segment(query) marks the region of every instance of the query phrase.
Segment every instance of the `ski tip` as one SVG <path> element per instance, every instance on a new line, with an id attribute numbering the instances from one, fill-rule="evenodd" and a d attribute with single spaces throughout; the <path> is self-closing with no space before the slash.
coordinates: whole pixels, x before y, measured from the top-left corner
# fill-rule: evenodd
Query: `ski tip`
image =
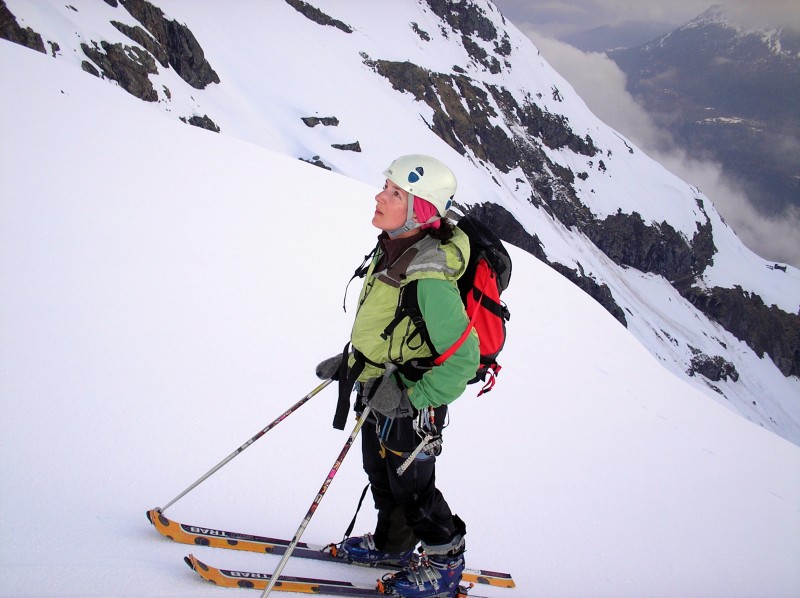
<path id="1" fill-rule="evenodd" d="M 155 525 L 155 517 L 161 514 L 161 508 L 159 507 L 154 507 L 146 512 L 146 516 L 148 520 L 151 524 Z"/>
<path id="2" fill-rule="evenodd" d="M 192 569 L 200 574 L 204 578 L 209 579 L 201 572 L 208 572 L 210 568 L 206 564 L 199 560 L 191 553 L 183 558 L 185 563 Z"/>
<path id="3" fill-rule="evenodd" d="M 170 520 L 164 516 L 162 511 L 158 506 L 146 512 L 146 516 L 149 522 L 164 535 L 168 535 L 163 531 L 161 531 L 162 528 L 166 528 L 171 526 Z"/>

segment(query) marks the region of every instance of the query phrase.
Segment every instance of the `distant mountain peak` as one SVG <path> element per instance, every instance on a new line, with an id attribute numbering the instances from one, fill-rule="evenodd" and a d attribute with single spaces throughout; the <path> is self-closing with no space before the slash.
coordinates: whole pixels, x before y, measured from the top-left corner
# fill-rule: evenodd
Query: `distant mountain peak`
<path id="1" fill-rule="evenodd" d="M 699 15 L 678 29 L 677 31 L 714 26 L 731 31 L 735 35 L 740 38 L 755 36 L 774 54 L 796 59 L 800 51 L 800 31 L 784 24 L 762 22 L 758 23 L 753 20 L 753 15 L 718 4 L 713 4 Z"/>
<path id="2" fill-rule="evenodd" d="M 721 22 L 732 23 L 732 22 L 727 12 L 721 4 L 713 4 L 690 22 Z"/>
<path id="3" fill-rule="evenodd" d="M 729 11 L 719 4 L 714 4 L 678 29 L 678 31 L 703 28 L 711 26 L 729 30 L 735 34 L 741 35 L 746 33 L 744 29 L 738 24 Z"/>

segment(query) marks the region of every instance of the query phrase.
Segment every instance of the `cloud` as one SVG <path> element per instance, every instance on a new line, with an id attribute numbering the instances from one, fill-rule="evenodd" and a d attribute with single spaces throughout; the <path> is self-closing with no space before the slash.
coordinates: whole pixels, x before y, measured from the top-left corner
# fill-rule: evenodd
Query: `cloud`
<path id="1" fill-rule="evenodd" d="M 747 28 L 776 28 L 787 27 L 800 30 L 800 11 L 796 0 L 763 0 L 756 2 L 749 0 L 725 0 L 721 3 L 729 12 L 733 19 L 741 25 Z"/>
<path id="2" fill-rule="evenodd" d="M 612 127 L 624 133 L 635 132 L 631 137 L 641 145 L 645 144 L 651 147 L 661 147 L 672 145 L 669 135 L 655 126 L 647 113 L 625 89 L 626 76 L 617 65 L 603 54 L 597 53 L 585 53 L 570 45 L 551 38 L 544 37 L 533 31 L 523 31 L 531 38 L 550 65 L 570 82 L 595 115 Z"/>
<path id="3" fill-rule="evenodd" d="M 649 155 L 684 180 L 699 188 L 714 204 L 718 211 L 744 244 L 758 255 L 765 259 L 800 267 L 800 209 L 792 205 L 778 215 L 767 216 L 759 212 L 745 193 L 731 182 L 718 163 L 693 159 L 687 156 L 685 152 L 676 147 L 666 151 L 648 151 Z"/>
<path id="4" fill-rule="evenodd" d="M 650 156 L 688 183 L 698 187 L 714 204 L 729 226 L 733 228 L 746 246 L 765 259 L 788 263 L 800 267 L 800 209 L 790 208 L 777 216 L 765 216 L 757 211 L 745 193 L 724 175 L 719 163 L 690 158 L 685 151 L 676 145 L 668 131 L 658 127 L 647 113 L 626 90 L 626 75 L 604 54 L 582 52 L 574 47 L 531 30 L 522 29 L 534 42 L 546 60 L 563 76 L 568 80 L 596 116 L 631 140 Z"/>

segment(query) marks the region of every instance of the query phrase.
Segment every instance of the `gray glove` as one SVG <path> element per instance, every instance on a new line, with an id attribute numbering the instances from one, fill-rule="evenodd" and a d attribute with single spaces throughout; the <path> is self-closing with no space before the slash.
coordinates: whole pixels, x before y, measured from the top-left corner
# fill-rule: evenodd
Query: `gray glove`
<path id="1" fill-rule="evenodd" d="M 398 386 L 392 376 L 397 367 L 387 363 L 387 369 L 382 377 L 369 379 L 363 386 L 362 395 L 364 402 L 374 410 L 391 419 L 410 417 L 414 415 L 414 409 L 409 400 L 407 390 Z"/>
<path id="2" fill-rule="evenodd" d="M 323 361 L 317 365 L 315 372 L 318 378 L 324 380 L 331 379 L 338 382 L 339 377 L 339 373 L 343 357 L 341 353 L 338 354 Z"/>

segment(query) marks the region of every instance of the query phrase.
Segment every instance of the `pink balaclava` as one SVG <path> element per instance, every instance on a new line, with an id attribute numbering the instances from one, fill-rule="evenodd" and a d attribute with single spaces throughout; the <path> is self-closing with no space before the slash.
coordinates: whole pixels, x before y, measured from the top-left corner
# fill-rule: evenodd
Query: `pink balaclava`
<path id="1" fill-rule="evenodd" d="M 414 196 L 414 212 L 417 218 L 420 223 L 426 223 L 432 216 L 438 216 L 438 212 L 435 206 L 429 202 L 421 198 Z M 440 226 L 440 218 L 430 223 L 420 225 L 420 229 L 433 228 L 438 229 Z"/>

